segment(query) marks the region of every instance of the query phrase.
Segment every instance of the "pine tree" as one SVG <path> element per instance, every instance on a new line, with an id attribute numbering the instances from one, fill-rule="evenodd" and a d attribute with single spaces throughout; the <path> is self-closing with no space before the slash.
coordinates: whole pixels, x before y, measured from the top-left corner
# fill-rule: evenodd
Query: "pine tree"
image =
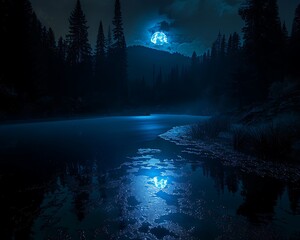
<path id="1" fill-rule="evenodd" d="M 235 31 L 232 35 L 231 33 L 228 40 L 227 49 L 227 56 L 232 57 L 233 57 L 239 52 L 240 48 L 240 37 Z"/>
<path id="2" fill-rule="evenodd" d="M 210 49 L 208 49 L 207 52 L 206 56 L 207 58 L 207 62 L 210 62 L 212 57 L 212 54 Z"/>
<path id="3" fill-rule="evenodd" d="M 23 0 L 14 5 L 16 16 L 21 17 L 21 28 L 17 33 L 13 33 L 15 39 L 22 39 L 21 44 L 16 44 L 16 54 L 20 55 L 20 60 L 16 60 L 19 62 L 20 66 L 16 66 L 12 62 L 12 66 L 20 68 L 23 80 L 16 83 L 18 91 L 20 95 L 27 95 L 32 97 L 34 90 L 34 82 L 36 82 L 33 69 L 34 69 L 36 60 L 36 48 L 39 44 L 39 36 L 34 31 L 32 23 L 33 23 L 33 16 L 34 16 L 32 7 L 29 1 Z M 18 20 L 15 19 L 11 19 L 12 21 L 11 31 L 14 31 L 19 28 L 18 23 L 14 22 Z"/>
<path id="4" fill-rule="evenodd" d="M 231 33 L 228 40 L 227 49 L 227 55 L 230 56 L 232 55 L 233 45 L 232 35 Z"/>
<path id="5" fill-rule="evenodd" d="M 238 33 L 234 32 L 232 36 L 232 51 L 235 56 L 240 50 L 241 41 L 240 43 L 240 37 Z"/>
<path id="6" fill-rule="evenodd" d="M 255 100 L 264 100 L 267 96 L 269 87 L 273 81 L 281 80 L 283 78 L 282 63 L 283 53 L 282 49 L 283 49 L 281 26 L 279 18 L 278 8 L 276 0 L 268 0 L 264 1 L 256 0 L 247 0 L 244 6 L 240 10 L 240 14 L 245 23 L 245 27 L 243 28 L 244 38 L 244 51 L 247 62 L 245 63 L 249 70 L 249 76 L 253 73 L 253 77 L 251 86 L 253 86 L 251 96 L 257 96 Z"/>
<path id="7" fill-rule="evenodd" d="M 67 63 L 71 66 L 70 73 L 68 79 L 71 82 L 67 85 L 71 88 L 68 90 L 70 96 L 76 98 L 80 103 L 84 96 L 88 97 L 90 92 L 92 88 L 92 72 L 91 51 L 91 47 L 88 40 L 88 28 L 86 19 L 81 6 L 80 0 L 77 0 L 76 5 L 70 16 L 69 21 L 69 33 L 67 36 L 68 49 L 67 52 Z"/>
<path id="8" fill-rule="evenodd" d="M 293 21 L 292 32 L 291 36 L 292 38 L 296 38 L 300 39 L 300 4 L 299 4 L 296 9 L 295 14 L 294 20 Z"/>
<path id="9" fill-rule="evenodd" d="M 198 57 L 195 51 L 194 50 L 191 58 L 192 66 L 192 68 L 197 68 L 198 62 Z"/>
<path id="10" fill-rule="evenodd" d="M 224 34 L 221 41 L 220 50 L 220 57 L 224 60 L 226 53 L 226 38 Z"/>
<path id="11" fill-rule="evenodd" d="M 188 91 L 189 95 L 188 98 L 193 98 L 199 93 L 197 92 L 198 88 L 197 87 L 199 83 L 199 78 L 198 78 L 200 63 L 199 58 L 194 50 L 191 58 L 190 75 L 186 81 L 185 85 L 187 92 L 186 90 L 186 94 Z M 172 80 L 171 85 L 173 85 L 174 84 Z M 174 91 L 176 91 L 175 88 Z M 177 100 L 175 99 L 174 99 L 175 101 Z"/>
<path id="12" fill-rule="evenodd" d="M 213 60 L 217 59 L 218 54 L 218 50 L 216 42 L 215 41 L 212 45 L 211 50 L 211 59 Z"/>
<path id="13" fill-rule="evenodd" d="M 219 33 L 217 39 L 214 41 L 212 47 L 211 52 L 211 56 L 212 60 L 216 60 L 219 59 L 221 52 L 222 36 L 220 32 Z"/>
<path id="14" fill-rule="evenodd" d="M 203 59 L 202 57 L 203 61 L 202 59 L 203 64 L 206 64 L 208 61 L 207 57 L 207 53 L 205 52 L 203 55 Z"/>
<path id="15" fill-rule="evenodd" d="M 106 48 L 107 56 L 111 55 L 112 51 L 112 43 L 113 45 L 112 41 L 112 37 L 111 28 L 109 25 L 107 35 Z"/>
<path id="16" fill-rule="evenodd" d="M 26 109 L 27 104 L 34 106 L 37 100 L 41 98 L 43 86 L 45 86 L 47 73 L 46 58 L 46 51 L 42 43 L 42 26 L 32 8 L 31 3 L 27 0 L 6 0 L 1 2 L 1 14 L 4 13 L 3 20 L 1 23 L 1 42 L 5 43 L 1 45 L 1 57 L 5 59 L 1 74 L 1 82 L 3 81 L 8 88 L 15 93 L 16 102 L 18 102 L 19 107 L 18 110 Z M 12 104 L 16 107 L 16 103 Z"/>
<path id="17" fill-rule="evenodd" d="M 77 2 L 74 10 L 73 10 L 69 19 L 69 33 L 67 37 L 68 41 L 68 48 L 67 59 L 70 65 L 74 65 L 82 63 L 90 60 L 91 52 L 91 47 L 88 41 L 88 31 L 87 22 L 84 14 L 82 10 L 80 0 L 77 0 Z"/>
<path id="18" fill-rule="evenodd" d="M 286 26 L 285 21 L 282 25 L 282 29 L 281 30 L 282 34 L 282 38 L 281 40 L 283 44 L 283 52 L 284 66 L 285 74 L 286 74 L 288 62 L 287 60 L 288 54 L 289 37 L 288 31 Z"/>
<path id="19" fill-rule="evenodd" d="M 96 77 L 95 81 L 98 82 L 97 84 L 101 85 L 101 93 L 110 107 L 111 107 L 116 100 L 116 95 L 117 89 L 116 91 L 117 86 L 115 78 L 116 78 L 116 65 L 113 44 L 112 34 L 110 25 L 109 24 L 107 33 L 107 37 L 104 36 L 105 41 L 104 46 L 105 44 L 105 51 L 104 68 L 105 68 L 101 74 L 101 83 L 99 83 L 99 77 Z"/>
<path id="20" fill-rule="evenodd" d="M 57 55 L 57 70 L 58 74 L 57 81 L 57 87 L 56 91 L 59 98 L 60 96 L 61 100 L 66 94 L 67 90 L 67 84 L 66 67 L 66 63 L 67 45 L 66 40 L 64 40 L 62 36 L 58 39 L 57 46 L 57 51 L 56 49 Z"/>
<path id="21" fill-rule="evenodd" d="M 96 46 L 96 57 L 99 58 L 103 58 L 105 55 L 105 47 L 106 49 L 105 43 L 105 39 L 104 32 L 103 28 L 102 21 L 100 21 L 98 32 Z"/>
<path id="22" fill-rule="evenodd" d="M 122 17 L 120 0 L 116 0 L 115 2 L 115 6 L 113 23 L 114 27 L 113 32 L 113 38 L 115 42 L 114 43 L 114 48 L 118 49 L 122 49 L 126 48 L 125 36 L 124 35 L 123 24 Z"/>
<path id="23" fill-rule="evenodd" d="M 118 104 L 120 104 L 127 101 L 128 94 L 127 77 L 127 56 L 125 36 L 124 34 L 122 17 L 120 0 L 115 0 L 115 6 L 113 22 L 113 41 L 114 39 L 113 48 L 113 55 L 114 69 L 113 82 L 115 85 L 115 94 L 117 99 Z"/>
<path id="24" fill-rule="evenodd" d="M 58 58 L 60 62 L 61 63 L 63 64 L 65 62 L 66 58 L 66 46 L 67 48 L 65 40 L 61 37 L 60 37 L 57 44 L 57 52 Z"/>
<path id="25" fill-rule="evenodd" d="M 106 75 L 105 70 L 105 48 L 106 50 L 105 38 L 103 28 L 102 21 L 100 21 L 98 32 L 97 40 L 96 45 L 96 54 L 95 59 L 96 57 L 95 68 L 95 83 L 97 90 L 95 91 L 99 92 L 100 90 L 100 88 L 102 88 L 104 84 L 104 79 Z"/>
<path id="26" fill-rule="evenodd" d="M 229 36 L 232 36 L 229 40 L 228 47 L 228 71 L 227 73 L 229 77 L 228 78 L 228 84 L 227 93 L 228 99 L 230 102 L 231 106 L 240 107 L 242 102 L 241 103 L 243 93 L 241 87 L 243 83 L 244 85 L 244 79 L 242 75 L 240 75 L 241 69 L 240 71 L 242 61 L 241 57 L 240 36 L 235 32 Z"/>
<path id="27" fill-rule="evenodd" d="M 17 84 L 19 85 L 21 94 L 19 94 L 25 96 L 23 101 L 29 104 L 33 104 L 39 99 L 43 97 L 46 93 L 45 89 L 46 89 L 48 78 L 47 57 L 48 57 L 45 45 L 43 45 L 43 28 L 41 23 L 38 19 L 35 13 L 34 13 L 30 2 L 26 0 L 21 1 L 23 12 L 23 24 L 21 32 L 23 36 L 22 43 L 22 53 L 21 55 L 24 61 L 22 65 L 24 72 L 23 78 L 26 80 L 21 82 Z"/>
<path id="28" fill-rule="evenodd" d="M 199 58 L 194 50 L 191 58 L 191 69 L 192 79 L 190 80 L 195 80 L 197 71 L 199 67 Z"/>
<path id="29" fill-rule="evenodd" d="M 45 42 L 43 43 L 45 54 L 46 71 L 47 73 L 46 79 L 47 83 L 45 84 L 46 86 L 45 94 L 47 93 L 48 96 L 52 96 L 56 95 L 59 91 L 59 79 L 58 75 L 59 71 L 58 70 L 59 66 L 58 65 L 57 50 L 55 36 L 53 31 L 50 27 L 49 29 L 45 29 L 45 33 L 43 33 L 45 39 L 44 40 Z"/>
<path id="30" fill-rule="evenodd" d="M 291 34 L 290 43 L 290 52 L 289 56 L 290 68 L 290 73 L 299 79 L 300 77 L 299 59 L 300 55 L 300 3 L 296 9 L 295 14 L 295 16 L 293 22 L 292 30 Z"/>
<path id="31" fill-rule="evenodd" d="M 47 32 L 47 45 L 48 49 L 54 53 L 56 50 L 56 45 L 55 36 L 53 31 L 52 28 L 49 28 Z"/>
<path id="32" fill-rule="evenodd" d="M 286 43 L 287 43 L 289 36 L 288 37 L 288 32 L 285 21 L 282 25 L 282 32 L 283 38 L 285 42 Z"/>

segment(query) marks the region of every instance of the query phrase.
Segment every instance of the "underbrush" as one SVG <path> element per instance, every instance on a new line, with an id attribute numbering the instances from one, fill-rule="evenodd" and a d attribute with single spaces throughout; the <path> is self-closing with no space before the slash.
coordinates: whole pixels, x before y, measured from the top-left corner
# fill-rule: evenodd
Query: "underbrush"
<path id="1" fill-rule="evenodd" d="M 251 155 L 263 160 L 268 160 L 280 162 L 286 162 L 295 158 L 294 154 L 293 147 L 300 135 L 300 126 L 295 122 L 289 122 L 286 120 L 275 123 L 269 123 L 256 126 L 236 125 L 232 127 L 230 118 L 216 116 L 190 127 L 190 134 L 193 139 L 215 139 L 221 136 L 220 133 L 225 132 L 232 137 L 232 141 L 233 149 L 240 152 Z"/>
<path id="2" fill-rule="evenodd" d="M 216 138 L 222 132 L 228 131 L 230 128 L 230 119 L 227 117 L 221 117 L 215 116 L 203 122 L 196 124 L 191 127 L 191 134 L 192 138 L 196 139 L 207 138 Z"/>
<path id="3" fill-rule="evenodd" d="M 294 130 L 283 125 L 270 123 L 268 124 L 256 127 L 240 126 L 236 127 L 232 129 L 233 137 L 233 146 L 235 150 L 256 156 L 257 157 L 264 160 L 281 161 L 288 161 L 291 157 L 292 148 L 295 138 Z"/>

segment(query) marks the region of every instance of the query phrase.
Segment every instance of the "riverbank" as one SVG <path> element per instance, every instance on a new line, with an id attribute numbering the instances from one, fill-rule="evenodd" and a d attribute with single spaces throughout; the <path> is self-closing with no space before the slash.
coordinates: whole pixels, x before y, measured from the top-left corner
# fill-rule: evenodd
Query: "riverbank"
<path id="1" fill-rule="evenodd" d="M 184 147 L 182 151 L 189 154 L 205 156 L 207 159 L 211 158 L 220 160 L 225 165 L 240 169 L 243 172 L 256 174 L 261 177 L 269 177 L 288 182 L 296 182 L 300 181 L 300 163 L 289 163 L 275 162 L 263 160 L 257 158 L 234 150 L 232 145 L 233 137 L 229 132 L 222 132 L 217 138 L 211 139 L 194 139 L 191 134 L 191 125 L 187 125 L 183 126 L 175 127 L 163 134 L 158 136 L 163 139 Z"/>

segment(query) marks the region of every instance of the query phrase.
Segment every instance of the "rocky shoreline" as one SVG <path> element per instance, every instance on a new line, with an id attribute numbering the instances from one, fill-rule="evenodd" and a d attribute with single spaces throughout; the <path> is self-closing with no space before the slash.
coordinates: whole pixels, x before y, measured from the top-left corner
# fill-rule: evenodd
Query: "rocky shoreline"
<path id="1" fill-rule="evenodd" d="M 255 174 L 262 177 L 269 177 L 281 180 L 287 182 L 296 182 L 300 181 L 300 164 L 277 163 L 269 161 L 264 161 L 248 155 L 235 151 L 231 145 L 231 138 L 229 133 L 220 134 L 218 138 L 211 140 L 196 140 L 191 137 L 190 131 L 191 127 L 189 124 L 185 126 L 181 126 L 175 127 L 165 133 L 158 136 L 163 139 L 184 147 L 183 153 L 185 153 L 207 157 L 220 160 L 225 165 L 240 169 L 241 171 Z"/>

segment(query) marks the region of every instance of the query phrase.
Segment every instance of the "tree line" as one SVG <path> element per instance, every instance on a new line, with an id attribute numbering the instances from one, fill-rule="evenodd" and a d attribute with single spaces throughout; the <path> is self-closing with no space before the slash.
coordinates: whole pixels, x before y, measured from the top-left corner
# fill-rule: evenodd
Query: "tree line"
<path id="1" fill-rule="evenodd" d="M 95 51 L 93 51 L 89 42 L 87 21 L 79 0 L 78 0 L 69 18 L 69 32 L 65 38 L 61 37 L 56 40 L 52 29 L 42 25 L 32 8 L 29 0 L 3 0 L 0 7 L 1 27 L 1 34 L 0 43 L 2 63 L 0 74 L 0 120 L 9 117 L 44 117 L 71 114 L 94 113 L 108 113 L 112 111 L 119 111 L 125 108 L 142 106 L 168 106 L 196 101 L 208 103 L 218 109 L 225 109 L 235 107 L 240 108 L 256 102 L 264 102 L 268 97 L 270 89 L 274 83 L 290 79 L 299 84 L 300 70 L 298 63 L 300 52 L 300 5 L 296 8 L 292 31 L 289 35 L 285 23 L 280 22 L 277 0 L 260 1 L 254 0 L 246 0 L 238 12 L 246 24 L 242 30 L 243 38 L 237 33 L 233 33 L 228 36 L 219 33 L 210 50 L 199 56 L 194 52 L 191 58 L 189 67 L 179 66 L 174 66 L 168 74 L 164 74 L 162 68 L 155 72 L 153 85 L 142 80 L 138 81 L 129 81 L 127 71 L 127 49 L 123 26 L 120 0 L 115 0 L 114 15 L 111 27 L 105 35 L 102 22 L 100 21 Z"/>
<path id="2" fill-rule="evenodd" d="M 289 81 L 299 87 L 300 73 L 299 61 L 300 51 L 300 3 L 296 9 L 292 27 L 289 35 L 285 22 L 280 21 L 278 5 L 276 0 L 257 1 L 258 0 L 246 0 L 239 10 L 239 14 L 245 23 L 242 30 L 243 39 L 236 32 L 226 37 L 220 33 L 212 45 L 211 50 L 197 58 L 194 52 L 192 58 L 195 74 L 194 76 L 200 84 L 198 88 L 204 98 L 208 98 L 220 108 L 236 107 L 240 108 L 255 103 L 264 103 L 268 98 L 273 85 L 282 82 Z"/>
<path id="3" fill-rule="evenodd" d="M 195 51 L 191 57 L 191 66 L 187 69 L 180 69 L 177 65 L 163 82 L 158 72 L 157 76 L 157 85 L 162 83 L 166 86 L 162 88 L 161 98 L 165 98 L 169 101 L 183 100 L 204 102 L 204 105 L 199 104 L 199 107 L 210 106 L 218 110 L 239 109 L 254 104 L 260 104 L 266 102 L 270 96 L 270 93 L 276 84 L 280 86 L 292 84 L 295 91 L 299 90 L 300 72 L 299 58 L 300 54 L 300 3 L 296 9 L 292 27 L 289 35 L 285 22 L 280 22 L 278 5 L 276 0 L 257 1 L 255 0 L 246 0 L 239 10 L 239 14 L 246 24 L 242 29 L 243 37 L 235 32 L 226 37 L 224 34 L 219 33 L 216 39 L 209 50 L 198 57 Z"/>
<path id="4" fill-rule="evenodd" d="M 1 69 L 0 82 L 1 113 L 17 117 L 37 117 L 98 112 L 110 107 L 118 109 L 122 108 L 128 102 L 127 69 L 126 42 L 124 34 L 120 1 L 115 0 L 114 16 L 112 22 L 113 29 L 109 30 L 107 40 L 104 36 L 102 21 L 100 24 L 95 53 L 93 53 L 88 37 L 88 28 L 86 18 L 81 6 L 80 0 L 78 0 L 69 18 L 69 31 L 65 38 L 61 37 L 56 41 L 52 28 L 47 28 L 41 24 L 32 8 L 30 0 L 3 0 L 1 4 L 1 54 L 3 65 Z"/>

